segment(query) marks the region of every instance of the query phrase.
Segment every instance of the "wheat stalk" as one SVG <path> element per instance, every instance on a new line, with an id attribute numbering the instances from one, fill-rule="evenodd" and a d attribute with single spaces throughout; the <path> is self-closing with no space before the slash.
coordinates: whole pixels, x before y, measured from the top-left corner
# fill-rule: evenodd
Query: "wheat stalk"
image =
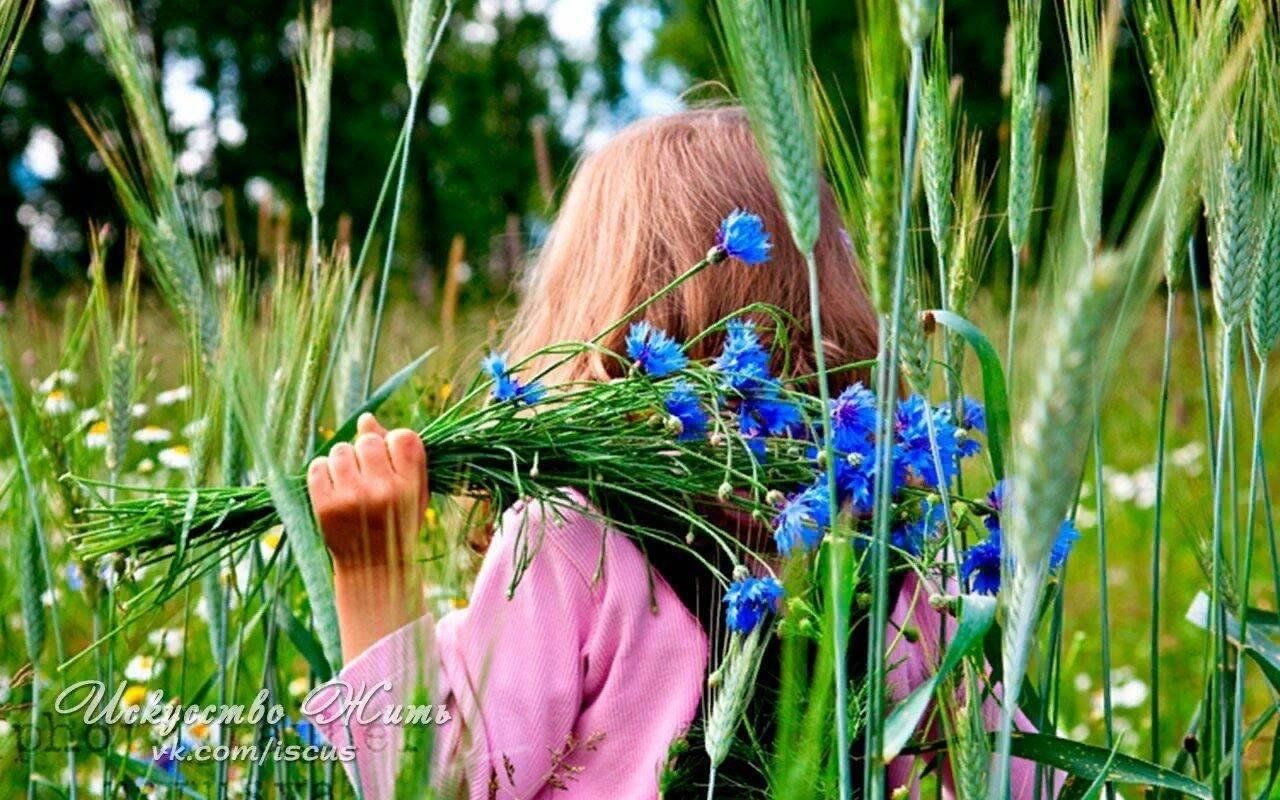
<path id="1" fill-rule="evenodd" d="M 1254 346 L 1260 359 L 1265 360 L 1280 342 L 1280 176 L 1276 176 L 1265 214 L 1266 228 L 1250 304 L 1250 324 Z"/>
<path id="2" fill-rule="evenodd" d="M 1065 10 L 1069 63 L 1070 107 L 1072 118 L 1071 138 L 1074 156 L 1080 230 L 1086 249 L 1091 253 L 1101 242 L 1102 198 L 1110 106 L 1110 81 L 1116 34 L 1120 15 L 1120 3 L 1116 0 L 1108 2 L 1106 12 L 1100 12 L 1093 0 L 1071 0 Z"/>
<path id="3" fill-rule="evenodd" d="M 1021 259 L 1028 241 L 1035 180 L 1035 128 L 1037 77 L 1040 48 L 1040 0 L 1010 0 L 1009 57 L 1008 71 L 1010 96 L 1009 170 L 1007 188 L 1007 228 L 1011 251 L 1011 276 L 1008 339 L 1006 356 L 1007 368 L 1012 377 L 1015 356 Z"/>
<path id="4" fill-rule="evenodd" d="M 762 624 L 746 635 L 731 634 L 729 646 L 710 682 L 718 687 L 705 725 L 704 744 L 713 770 L 719 766 L 729 754 L 735 733 L 754 691 L 756 679 L 765 650 L 764 644 L 772 629 L 771 624 Z M 713 795 L 714 776 L 707 796 Z"/>
<path id="5" fill-rule="evenodd" d="M 921 145 L 921 171 L 932 239 L 938 256 L 939 286 L 944 304 L 948 301 L 948 294 L 946 265 L 953 211 L 951 192 L 954 170 L 954 149 L 956 138 L 956 128 L 949 102 L 950 81 L 945 68 L 945 53 L 941 45 L 942 35 L 935 36 L 935 45 L 931 65 L 926 74 L 922 91 L 920 111 Z"/>
<path id="6" fill-rule="evenodd" d="M 901 129 L 901 90 L 903 79 L 903 58 L 894 36 L 895 12 L 893 0 L 859 0 L 859 13 L 865 33 L 859 40 L 861 62 L 861 99 L 863 167 L 861 222 L 853 228 L 859 235 L 861 256 L 868 274 L 873 304 L 881 314 L 889 313 L 893 280 L 893 257 L 900 161 Z"/>
<path id="7" fill-rule="evenodd" d="M 17 49 L 18 44 L 35 5 L 34 0 L 0 0 L 0 86 L 3 86 Z"/>
<path id="8" fill-rule="evenodd" d="M 804 77 L 807 63 L 806 32 L 807 18 L 806 3 L 780 0 L 717 0 L 716 6 L 726 52 L 747 115 L 766 162 L 797 249 L 802 253 L 811 253 L 819 234 L 818 155 L 817 130 Z"/>
<path id="9" fill-rule="evenodd" d="M 1219 319 L 1225 329 L 1236 330 L 1246 321 L 1256 268 L 1255 247 L 1256 221 L 1252 163 L 1253 151 L 1248 142 L 1253 138 L 1247 131 L 1243 142 L 1238 127 L 1232 125 L 1220 161 L 1217 191 L 1211 195 L 1212 223 L 1210 232 L 1212 240 L 1211 274 L 1214 304 Z"/>
<path id="10" fill-rule="evenodd" d="M 298 26 L 307 32 L 301 37 L 297 61 L 297 67 L 300 77 L 304 110 L 302 166 L 305 199 L 310 218 L 311 242 L 310 264 L 313 288 L 318 289 L 320 283 L 319 270 L 319 216 L 324 204 L 325 180 L 331 108 L 330 96 L 334 58 L 334 36 L 331 24 L 331 0 L 315 0 L 309 24 L 303 19 Z"/>
<path id="11" fill-rule="evenodd" d="M 1093 391 L 1101 375 L 1097 349 L 1106 327 L 1113 321 L 1124 284 L 1122 255 L 1104 252 L 1078 269 L 1052 310 L 1040 349 L 1038 366 L 1015 444 L 1008 497 L 1003 591 L 1006 614 L 1003 641 L 1003 710 L 998 751 L 1002 759 L 991 787 L 991 800 L 1003 799 L 1008 779 L 1007 769 L 1012 722 L 1030 653 L 1040 597 L 1048 572 L 1049 555 L 1059 527 L 1074 500 L 1076 483 L 1083 462 Z"/>

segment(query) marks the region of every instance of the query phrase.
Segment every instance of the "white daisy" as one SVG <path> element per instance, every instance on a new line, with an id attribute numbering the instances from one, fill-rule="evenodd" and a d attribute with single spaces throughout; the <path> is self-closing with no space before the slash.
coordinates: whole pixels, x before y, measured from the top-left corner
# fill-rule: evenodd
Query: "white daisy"
<path id="1" fill-rule="evenodd" d="M 269 559 L 274 554 L 280 543 L 283 535 L 283 526 L 277 525 L 265 532 L 259 542 L 260 552 L 264 560 Z"/>
<path id="2" fill-rule="evenodd" d="M 163 672 L 164 663 L 151 656 L 139 654 L 132 657 L 127 663 L 123 673 L 125 678 L 131 681 L 142 683 L 147 681 Z"/>
<path id="3" fill-rule="evenodd" d="M 191 454 L 188 446 L 181 444 L 177 444 L 163 449 L 158 453 L 157 457 L 161 465 L 172 470 L 186 470 L 192 465 Z"/>
<path id="4" fill-rule="evenodd" d="M 220 726 L 217 722 L 206 724 L 202 722 L 196 722 L 190 726 L 186 726 L 181 729 L 181 741 L 183 745 L 189 748 L 196 746 L 214 743 L 219 740 Z"/>
<path id="5" fill-rule="evenodd" d="M 78 421 L 81 426 L 88 425 L 101 419 L 101 414 L 97 408 L 88 408 L 81 411 L 78 417 Z"/>
<path id="6" fill-rule="evenodd" d="M 144 444 L 154 444 L 167 442 L 172 438 L 172 434 L 168 429 L 154 425 L 147 425 L 134 432 L 133 439 Z"/>
<path id="7" fill-rule="evenodd" d="M 91 449 L 104 449 L 108 443 L 109 429 L 107 421 L 99 421 L 93 423 L 89 428 L 86 434 L 85 441 L 86 446 Z"/>
<path id="8" fill-rule="evenodd" d="M 187 401 L 191 396 L 192 393 L 190 387 L 186 385 L 182 385 L 172 389 L 160 392 L 156 395 L 155 402 L 157 406 L 168 406 Z"/>
<path id="9" fill-rule="evenodd" d="M 52 373 L 39 383 L 38 388 L 39 392 L 47 394 L 59 386 L 67 386 L 74 385 L 78 380 L 78 374 L 69 369 L 61 369 Z"/>
<path id="10" fill-rule="evenodd" d="M 144 458 L 139 461 L 136 467 L 136 471 L 141 474 L 151 474 L 155 469 L 155 462 L 150 458 Z"/>
<path id="11" fill-rule="evenodd" d="M 70 413 L 75 410 L 75 405 L 67 394 L 62 389 L 54 389 L 46 395 L 43 405 L 44 412 L 52 416 L 62 416 Z"/>
<path id="12" fill-rule="evenodd" d="M 146 415 L 149 409 L 149 407 L 144 403 L 137 403 L 132 405 L 130 410 L 131 414 L 134 418 L 140 418 Z"/>
<path id="13" fill-rule="evenodd" d="M 173 628 L 159 628 L 148 633 L 148 641 L 154 648 L 162 648 L 167 657 L 175 657 L 181 654 L 185 643 L 185 638 L 181 629 Z"/>

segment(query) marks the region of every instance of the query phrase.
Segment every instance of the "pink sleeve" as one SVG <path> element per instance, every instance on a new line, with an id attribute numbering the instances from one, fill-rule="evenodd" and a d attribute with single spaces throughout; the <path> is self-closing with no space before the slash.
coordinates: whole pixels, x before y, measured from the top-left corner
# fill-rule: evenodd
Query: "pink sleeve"
<path id="1" fill-rule="evenodd" d="M 418 644 L 433 637 L 428 675 L 434 675 L 435 697 L 446 704 L 454 719 L 435 730 L 436 783 L 445 783 L 450 774 L 465 781 L 469 798 L 609 797 L 614 800 L 656 796 L 658 774 L 672 740 L 683 732 L 697 712 L 708 649 L 701 627 L 661 577 L 651 573 L 640 550 L 624 535 L 610 530 L 572 504 L 545 508 L 518 504 L 505 515 L 479 573 L 468 608 L 445 615 L 433 626 L 423 619 L 383 639 L 341 672 L 347 682 L 391 680 L 383 703 L 393 703 L 409 687 L 421 685 L 420 670 L 406 669 Z M 390 797 L 399 747 L 358 749 L 356 761 L 367 800 Z M 334 745 L 346 741 L 341 725 L 319 726 Z M 512 578 L 521 567 L 525 571 L 510 597 Z M 393 729 L 390 736 L 398 743 L 401 732 Z"/>
<path id="2" fill-rule="evenodd" d="M 920 581 L 913 571 L 905 578 L 890 615 L 885 641 L 892 643 L 888 655 L 890 671 L 888 678 L 890 700 L 894 703 L 900 702 L 931 676 L 943 653 L 942 627 L 945 621 L 954 627 L 954 619 L 942 615 L 929 604 L 929 595 L 940 590 Z M 888 765 L 887 776 L 889 788 L 906 787 L 912 799 L 919 797 L 919 776 L 927 765 L 926 761 L 910 756 L 899 756 Z M 1035 797 L 1037 765 L 1033 762 L 1014 757 L 1011 765 L 1010 796 L 1016 800 L 1030 800 Z M 989 731 L 995 730 L 1001 715 L 999 700 L 1000 687 L 996 687 L 983 703 L 983 715 Z M 940 769 L 944 798 L 954 798 L 953 776 L 949 764 L 944 763 Z M 1016 730 L 1035 731 L 1035 725 L 1020 710 L 1015 719 Z M 1054 787 L 1041 792 L 1042 797 L 1053 797 L 1063 781 L 1062 774 L 1053 773 Z M 942 726 L 934 713 L 929 738 L 942 738 Z M 901 633 L 908 628 L 912 630 L 913 642 Z"/>

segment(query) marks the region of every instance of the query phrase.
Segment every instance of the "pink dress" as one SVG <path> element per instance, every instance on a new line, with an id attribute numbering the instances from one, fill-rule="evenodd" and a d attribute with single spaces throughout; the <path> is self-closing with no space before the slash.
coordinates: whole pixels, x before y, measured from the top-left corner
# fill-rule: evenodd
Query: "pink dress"
<path id="1" fill-rule="evenodd" d="M 449 797 L 464 781 L 470 800 L 539 800 L 552 797 L 646 800 L 657 796 L 658 779 L 672 743 L 698 715 L 708 658 L 707 634 L 663 578 L 650 570 L 637 545 L 584 509 L 519 504 L 507 511 L 480 570 L 468 607 L 434 620 L 425 616 L 378 641 L 304 701 L 303 713 L 335 748 L 355 747 L 355 761 L 343 763 L 354 782 L 357 772 L 367 800 L 392 798 L 404 738 L 402 725 L 374 719 L 399 705 L 442 704 L 451 719 L 435 728 L 433 779 Z M 921 632 L 914 645 L 899 636 L 892 654 L 891 698 L 900 699 L 928 675 L 929 665 L 938 661 L 939 619 L 922 594 L 911 611 L 910 597 L 921 588 L 911 579 L 899 595 L 893 624 L 911 624 Z M 899 758 L 889 768 L 891 786 L 910 782 L 914 759 Z M 1014 797 L 1034 781 L 1034 766 L 1019 763 L 1014 774 Z M 511 597 L 507 592 L 521 563 L 528 565 Z M 431 697 L 416 697 L 422 686 L 432 686 Z"/>

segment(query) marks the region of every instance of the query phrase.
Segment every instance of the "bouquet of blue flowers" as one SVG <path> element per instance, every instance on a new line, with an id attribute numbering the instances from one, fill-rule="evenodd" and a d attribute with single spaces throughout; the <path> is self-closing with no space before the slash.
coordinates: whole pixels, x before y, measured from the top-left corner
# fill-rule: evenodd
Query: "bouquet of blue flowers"
<path id="1" fill-rule="evenodd" d="M 553 505 L 567 502 L 564 488 L 580 490 L 614 524 L 637 537 L 657 537 L 690 550 L 697 537 L 708 537 L 737 564 L 774 561 L 770 554 L 750 553 L 745 543 L 704 511 L 717 503 L 771 528 L 777 556 L 790 557 L 813 551 L 837 525 L 861 552 L 870 539 L 878 447 L 889 447 L 894 513 L 889 544 L 899 556 L 932 561 L 954 528 L 985 519 L 986 538 L 967 551 L 961 562 L 967 589 L 991 593 L 998 584 L 1001 553 L 998 521 L 1000 490 L 984 500 L 961 501 L 954 489 L 964 460 L 981 454 L 986 423 L 983 407 L 971 398 L 936 406 L 918 394 L 896 403 L 890 441 L 878 441 L 877 396 L 857 381 L 829 401 L 831 448 L 821 441 L 823 407 L 817 398 L 794 387 L 809 375 L 786 380 L 772 371 L 771 349 L 757 320 L 743 314 L 699 335 L 723 337 L 717 356 L 702 362 L 688 358 L 685 345 L 646 321 L 631 321 L 652 301 L 703 269 L 732 260 L 751 267 L 768 261 L 771 242 L 758 217 L 738 210 L 725 219 L 707 257 L 613 327 L 628 325 L 623 352 L 606 354 L 619 362 L 626 377 L 609 382 L 544 383 L 546 373 L 526 374 L 528 360 L 513 364 L 503 352 L 486 355 L 474 381 L 455 403 L 420 427 L 419 433 L 430 454 L 429 487 L 432 494 L 484 498 L 497 510 L 521 498 Z M 133 498 L 83 509 L 84 523 L 74 538 L 82 559 L 131 557 L 139 564 L 174 559 L 172 589 L 201 573 L 226 548 L 261 535 L 281 521 L 271 491 L 261 486 L 146 489 Z M 776 606 L 781 592 L 739 580 L 726 598 L 730 628 L 745 632 Z M 596 343 L 556 345 L 555 358 L 574 358 Z M 301 494 L 304 479 L 295 477 L 291 488 Z"/>

